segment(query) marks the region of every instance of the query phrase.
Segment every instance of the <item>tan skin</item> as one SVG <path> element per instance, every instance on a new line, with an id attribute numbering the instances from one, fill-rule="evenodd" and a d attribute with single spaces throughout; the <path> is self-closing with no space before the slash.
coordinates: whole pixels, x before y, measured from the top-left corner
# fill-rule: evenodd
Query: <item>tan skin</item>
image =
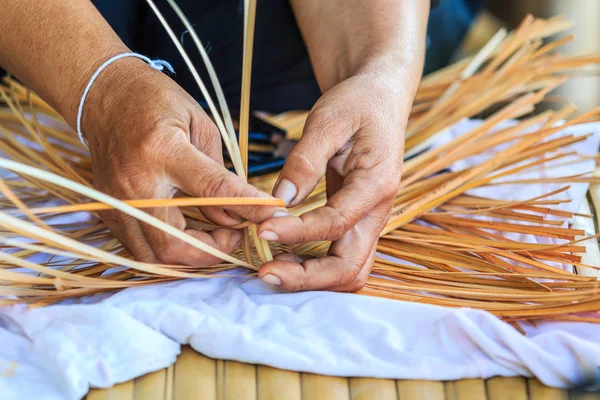
<path id="1" fill-rule="evenodd" d="M 275 207 L 203 207 L 203 215 L 224 228 L 209 233 L 187 228 L 182 214 L 176 209 L 153 209 L 149 213 L 223 251 L 231 252 L 240 242 L 240 233 L 229 228 L 243 219 L 258 223 L 261 238 L 292 244 L 318 240 L 333 240 L 328 256 L 306 260 L 285 253 L 261 268 L 258 275 L 266 282 L 291 290 L 317 290 L 356 291 L 363 286 L 372 267 L 378 235 L 387 220 L 401 175 L 404 130 L 421 75 L 429 0 L 291 0 L 291 4 L 304 37 L 323 96 L 312 108 L 301 140 L 289 156 L 273 194 L 292 206 L 302 202 L 324 175 L 327 179 L 328 204 L 300 217 L 277 217 L 285 210 Z M 266 196 L 224 169 L 218 130 L 197 103 L 176 83 L 136 58 L 120 59 L 102 72 L 87 99 L 82 126 L 90 147 L 95 187 L 120 199 L 173 197 L 181 192 L 200 197 Z M 79 99 L 92 73 L 110 57 L 128 50 L 88 0 L 4 0 L 0 17 L 0 26 L 8 27 L 0 38 L 0 64 L 42 96 L 74 127 Z M 211 265 L 218 260 L 164 233 L 117 212 L 107 210 L 100 215 L 112 232 L 138 260 L 192 265 Z"/>

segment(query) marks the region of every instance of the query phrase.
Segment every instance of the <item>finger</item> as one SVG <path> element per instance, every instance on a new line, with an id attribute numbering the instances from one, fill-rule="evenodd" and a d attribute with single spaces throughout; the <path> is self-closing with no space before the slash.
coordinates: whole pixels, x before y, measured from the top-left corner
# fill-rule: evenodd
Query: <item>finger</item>
<path id="1" fill-rule="evenodd" d="M 327 290 L 333 291 L 340 292 L 356 292 L 362 289 L 368 280 L 373 265 L 376 257 L 377 244 L 375 244 L 372 249 L 366 262 L 363 267 L 355 278 L 351 282 L 337 286 L 332 287 Z"/>
<path id="2" fill-rule="evenodd" d="M 210 206 L 212 207 L 198 207 L 202 213 L 208 220 L 216 225 L 224 227 L 232 227 L 244 222 L 243 219 L 227 213 L 223 208 Z"/>
<path id="3" fill-rule="evenodd" d="M 278 256 L 275 260 L 263 265 L 259 271 L 259 277 L 267 283 L 276 285 L 291 291 L 320 290 L 325 289 L 343 291 L 353 291 L 360 290 L 364 284 L 374 261 L 376 244 L 381 226 L 381 218 L 377 216 L 362 221 L 339 240 L 333 243 L 327 256 L 319 258 L 312 258 L 299 261 L 293 256 Z"/>
<path id="4" fill-rule="evenodd" d="M 230 254 L 240 245 L 242 238 L 242 232 L 238 230 L 234 230 L 225 228 L 220 228 L 210 232 L 199 231 L 192 229 L 186 229 L 185 232 L 197 239 L 217 249 L 226 254 Z M 203 264 L 196 262 L 189 262 L 188 265 L 214 265 L 222 262 L 222 260 L 207 253 L 202 252 L 197 257 L 202 257 Z M 184 247 L 189 246 L 185 242 Z M 181 250 L 185 252 L 185 247 Z"/>
<path id="5" fill-rule="evenodd" d="M 353 127 L 346 122 L 350 118 L 343 118 L 326 107 L 315 107 L 308 116 L 301 139 L 288 156 L 273 191 L 274 196 L 284 200 L 288 207 L 297 205 L 305 199 L 314 189 L 324 175 L 329 161 L 353 134 Z"/>
<path id="6" fill-rule="evenodd" d="M 168 171 L 173 180 L 174 185 L 190 195 L 197 197 L 240 197 L 273 198 L 248 184 L 216 162 L 200 152 L 192 146 L 184 144 L 178 148 L 179 154 L 171 160 L 168 166 Z M 224 209 L 252 222 L 259 223 L 267 219 L 284 215 L 289 215 L 284 207 L 270 206 L 223 206 Z"/>
<path id="7" fill-rule="evenodd" d="M 206 206 L 204 207 L 198 207 L 198 209 L 206 219 L 216 225 L 224 227 L 232 227 L 244 222 L 242 219 L 232 214 L 228 213 L 220 207 L 214 206 Z M 184 193 L 179 190 L 175 193 L 174 197 L 178 198 L 187 197 Z"/>
<path id="8" fill-rule="evenodd" d="M 198 150 L 219 164 L 224 166 L 222 151 L 222 145 L 220 132 L 213 122 L 198 105 L 198 112 L 192 116 L 190 124 L 190 141 Z M 228 227 L 234 226 L 243 222 L 242 219 L 228 214 L 220 207 L 199 207 L 202 214 L 211 222 L 219 226 Z"/>
<path id="9" fill-rule="evenodd" d="M 296 263 L 300 264 L 305 261 L 314 257 L 295 255 L 297 254 L 285 253 L 281 253 L 274 256 L 274 260 L 286 262 Z"/>
<path id="10" fill-rule="evenodd" d="M 157 263 L 158 259 L 150 246 L 146 240 L 138 220 L 126 214 L 113 210 L 108 211 L 98 211 L 99 215 L 113 235 L 131 254 L 137 261 L 152 263 Z"/>
<path id="11" fill-rule="evenodd" d="M 370 170 L 359 169 L 353 171 L 344 179 L 343 187 L 330 197 L 326 205 L 306 213 L 298 217 L 293 216 L 267 220 L 258 227 L 259 236 L 263 239 L 290 245 L 320 240 L 327 240 L 334 241 L 339 239 L 354 226 L 370 213 L 385 213 L 390 211 L 399 179 L 390 179 L 396 173 L 392 171 L 381 172 L 377 169 Z"/>
<path id="12" fill-rule="evenodd" d="M 294 291 L 323 290 L 335 287 L 346 286 L 355 281 L 362 269 L 365 265 L 368 257 L 363 258 L 355 254 L 353 255 L 347 255 L 343 258 L 335 255 L 329 255 L 324 257 L 309 259 L 299 263 L 277 259 L 263 265 L 259 271 L 259 277 L 265 282 L 269 284 L 279 286 L 287 290 Z M 370 251 L 362 249 L 369 255 Z"/>
<path id="13" fill-rule="evenodd" d="M 146 239 L 159 261 L 166 264 L 177 264 L 199 266 L 203 266 L 216 264 L 221 261 L 219 258 L 212 256 L 197 248 L 147 224 L 141 224 L 142 230 Z M 174 207 L 160 208 L 149 209 L 147 212 L 151 215 L 183 231 L 197 239 L 229 255 L 239 243 L 241 239 L 241 234 L 239 231 L 227 229 L 219 229 L 213 232 L 209 233 L 186 228 L 185 218 L 179 209 Z"/>

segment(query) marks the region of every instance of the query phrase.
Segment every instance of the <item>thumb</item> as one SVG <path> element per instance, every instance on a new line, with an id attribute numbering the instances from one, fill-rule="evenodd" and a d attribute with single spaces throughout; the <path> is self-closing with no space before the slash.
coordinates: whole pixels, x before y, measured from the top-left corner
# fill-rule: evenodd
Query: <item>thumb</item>
<path id="1" fill-rule="evenodd" d="M 220 165 L 224 165 L 222 150 L 222 145 L 220 132 L 214 122 L 210 119 L 199 105 L 195 102 L 190 122 L 190 140 L 193 146 Z M 202 214 L 210 221 L 219 226 L 234 226 L 243 222 L 226 213 L 222 207 L 214 206 L 199 207 Z"/>
<path id="2" fill-rule="evenodd" d="M 344 134 L 351 130 L 343 126 L 344 118 L 316 107 L 308 116 L 301 139 L 288 156 L 273 191 L 274 196 L 283 200 L 288 207 L 301 203 L 314 189 L 326 171 L 329 160 L 333 157 L 344 144 Z"/>

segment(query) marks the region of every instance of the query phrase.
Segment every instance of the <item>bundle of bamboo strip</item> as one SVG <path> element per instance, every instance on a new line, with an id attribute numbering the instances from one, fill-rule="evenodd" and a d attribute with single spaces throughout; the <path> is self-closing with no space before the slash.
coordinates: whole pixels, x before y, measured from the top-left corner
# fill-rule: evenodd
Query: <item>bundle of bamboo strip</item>
<path id="1" fill-rule="evenodd" d="M 487 310 L 507 320 L 553 318 L 600 322 L 600 286 L 594 274 L 577 275 L 557 267 L 557 263 L 574 265 L 579 270 L 596 271 L 600 268 L 582 263 L 581 230 L 566 227 L 565 222 L 575 214 L 553 208 L 566 200 L 555 200 L 567 187 L 523 201 L 507 201 L 474 196 L 470 190 L 509 181 L 526 186 L 537 183 L 519 178 L 519 174 L 546 165 L 576 163 L 590 159 L 568 149 L 588 136 L 554 135 L 569 126 L 598 120 L 600 109 L 571 118 L 576 110 L 568 104 L 563 110 L 530 115 L 539 102 L 578 68 L 599 63 L 600 55 L 565 57 L 554 51 L 573 37 L 544 42 L 547 37 L 568 30 L 570 23 L 559 17 L 547 20 L 527 17 L 515 32 L 500 31 L 478 54 L 424 78 L 417 94 L 406 134 L 406 160 L 401 185 L 388 223 L 381 235 L 373 273 L 362 294 L 455 307 L 469 307 Z M 215 272 L 239 273 L 238 266 L 254 270 L 280 251 L 317 256 L 325 254 L 330 243 L 314 242 L 289 248 L 257 239 L 255 226 L 244 224 L 244 244 L 232 255 L 224 254 L 144 213 L 144 207 L 181 207 L 191 226 L 207 230 L 216 229 L 198 210 L 199 205 L 274 204 L 274 200 L 238 198 L 216 199 L 147 199 L 123 202 L 93 190 L 90 157 L 61 117 L 37 96 L 10 78 L 5 78 L 0 93 L 6 107 L 0 110 L 0 149 L 7 158 L 0 158 L 0 168 L 10 171 L 0 179 L 2 209 L 0 213 L 0 297 L 0 304 L 24 303 L 43 306 L 66 298 L 179 279 L 216 277 Z M 135 261 L 110 233 L 94 211 L 113 207 L 222 259 L 224 263 L 209 267 L 149 264 Z M 239 143 L 217 78 L 197 35 L 173 0 L 168 0 L 185 25 L 203 57 L 218 98 L 218 110 L 187 55 L 151 0 L 147 0 L 173 39 L 202 90 L 236 172 L 245 180 L 247 167 L 250 70 L 256 0 L 246 0 L 245 39 Z M 430 148 L 444 130 L 464 119 L 488 112 L 481 125 L 443 145 Z M 298 138 L 307 113 L 292 112 L 280 115 L 260 115 Z M 326 203 L 323 181 L 304 203 L 290 210 L 296 216 Z M 525 233 L 564 241 L 557 245 L 518 242 L 507 238 L 507 233 Z M 451 170 L 452 165 L 465 158 L 489 153 L 493 149 L 498 150 L 483 162 L 462 170 Z M 269 192 L 276 180 L 277 173 L 250 179 L 254 186 Z M 598 182 L 594 176 L 584 175 L 548 179 L 553 183 Z M 521 120 L 507 127 L 499 124 L 517 118 Z"/>

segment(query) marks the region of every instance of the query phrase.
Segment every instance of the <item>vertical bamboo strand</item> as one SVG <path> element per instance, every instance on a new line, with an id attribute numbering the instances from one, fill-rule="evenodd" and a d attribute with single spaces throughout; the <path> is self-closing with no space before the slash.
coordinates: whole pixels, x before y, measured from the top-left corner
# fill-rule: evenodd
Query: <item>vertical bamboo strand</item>
<path id="1" fill-rule="evenodd" d="M 239 145 L 244 172 L 247 176 L 248 162 L 248 138 L 250 105 L 252 59 L 256 10 L 257 0 L 245 0 L 244 5 L 244 43 L 242 73 L 241 102 L 240 109 L 239 134 Z M 251 262 L 249 253 L 250 249 L 249 243 L 252 238 L 262 264 L 273 259 L 271 251 L 268 243 L 257 236 L 257 230 L 255 224 L 250 227 L 244 229 L 243 246 L 244 254 L 248 262 Z"/>

